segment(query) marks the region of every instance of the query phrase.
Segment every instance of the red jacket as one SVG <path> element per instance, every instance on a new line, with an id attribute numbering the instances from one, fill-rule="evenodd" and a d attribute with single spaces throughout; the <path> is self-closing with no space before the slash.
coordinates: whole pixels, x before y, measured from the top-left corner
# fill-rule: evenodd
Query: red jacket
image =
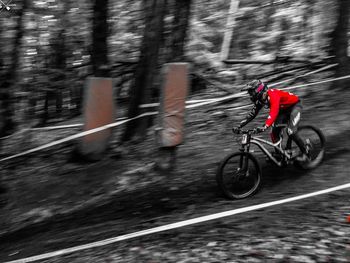
<path id="1" fill-rule="evenodd" d="M 270 112 L 268 117 L 265 123 L 267 126 L 271 126 L 275 121 L 279 113 L 280 109 L 287 109 L 292 106 L 296 104 L 299 100 L 299 97 L 292 93 L 276 89 L 270 89 L 267 91 L 270 108 Z"/>

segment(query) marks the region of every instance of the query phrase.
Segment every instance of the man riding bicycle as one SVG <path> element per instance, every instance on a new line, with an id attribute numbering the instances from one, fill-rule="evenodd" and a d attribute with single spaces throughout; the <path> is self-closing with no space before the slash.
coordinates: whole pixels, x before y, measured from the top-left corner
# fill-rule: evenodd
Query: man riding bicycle
<path id="1" fill-rule="evenodd" d="M 255 118 L 263 107 L 270 109 L 269 115 L 262 127 L 256 128 L 260 131 L 264 131 L 271 126 L 273 126 L 271 134 L 271 139 L 273 143 L 278 142 L 280 138 L 281 128 L 275 126 L 276 124 L 287 123 L 287 133 L 291 138 L 300 148 L 303 154 L 302 156 L 298 157 L 299 161 L 306 161 L 308 157 L 308 150 L 297 133 L 298 125 L 301 117 L 302 105 L 298 96 L 290 92 L 283 91 L 278 89 L 269 89 L 266 84 L 259 80 L 254 80 L 249 82 L 246 87 L 241 90 L 243 91 L 247 91 L 250 96 L 250 98 L 254 105 L 247 116 L 240 123 L 239 128 L 241 128 L 247 124 Z"/>

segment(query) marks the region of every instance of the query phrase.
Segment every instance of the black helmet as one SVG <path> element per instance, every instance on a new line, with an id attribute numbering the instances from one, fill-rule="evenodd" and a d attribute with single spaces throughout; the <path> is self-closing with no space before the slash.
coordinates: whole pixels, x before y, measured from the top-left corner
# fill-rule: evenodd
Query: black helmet
<path id="1" fill-rule="evenodd" d="M 251 99 L 255 104 L 257 101 L 261 101 L 262 103 L 262 95 L 268 90 L 268 86 L 260 80 L 254 80 L 250 82 L 249 82 L 244 89 L 241 90 L 247 91 L 250 96 Z"/>

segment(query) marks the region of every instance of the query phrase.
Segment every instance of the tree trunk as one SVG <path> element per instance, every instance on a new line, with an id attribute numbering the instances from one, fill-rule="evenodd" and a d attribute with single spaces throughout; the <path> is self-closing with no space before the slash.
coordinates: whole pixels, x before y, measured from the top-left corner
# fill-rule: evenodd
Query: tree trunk
<path id="1" fill-rule="evenodd" d="M 336 76 L 343 76 L 349 74 L 349 60 L 347 52 L 348 50 L 348 38 L 347 34 L 348 32 L 349 18 L 350 4 L 349 0 L 337 0 L 338 8 L 338 14 L 337 23 L 332 33 L 331 34 L 331 38 L 330 55 L 335 56 L 335 59 L 338 65 L 336 72 Z M 335 84 L 339 87 L 349 83 L 350 82 L 346 80 L 342 81 L 338 82 Z"/>
<path id="2" fill-rule="evenodd" d="M 108 24 L 107 20 L 108 16 L 108 0 L 95 0 L 93 10 L 93 21 L 92 44 L 92 52 L 91 57 L 93 69 L 94 76 L 99 77 L 109 77 L 108 51 L 107 41 L 108 35 Z"/>
<path id="3" fill-rule="evenodd" d="M 304 4 L 302 19 L 302 29 L 303 35 L 302 33 L 302 38 L 305 42 L 305 46 L 306 46 L 308 51 L 312 50 L 313 47 L 312 44 L 313 28 L 312 23 L 313 19 L 312 19 L 314 14 L 313 13 L 314 10 L 313 7 L 315 5 L 314 0 L 306 0 Z M 309 51 L 308 53 L 304 55 L 309 55 Z"/>
<path id="4" fill-rule="evenodd" d="M 172 36 L 170 57 L 169 61 L 174 62 L 183 61 L 185 60 L 184 49 L 185 42 L 187 35 L 187 31 L 189 22 L 191 6 L 191 0 L 175 0 L 174 14 L 174 18 L 172 31 L 171 36 Z"/>
<path id="5" fill-rule="evenodd" d="M 1 48 L 0 50 L 0 137 L 4 136 L 6 133 L 5 129 L 6 125 L 6 116 L 5 114 L 6 108 L 4 104 L 5 102 L 5 97 L 8 92 L 2 88 L 2 81 L 4 78 L 4 73 L 5 69 L 4 65 L 3 52 L 4 52 Z M 0 17 L 0 42 L 3 43 L 5 42 L 3 41 L 2 41 L 1 37 L 3 34 L 3 17 Z"/>
<path id="6" fill-rule="evenodd" d="M 3 127 L 0 131 L 0 136 L 2 136 L 10 133 L 14 130 L 15 126 L 15 121 L 13 120 L 14 114 L 14 110 L 11 103 L 13 90 L 11 90 L 16 82 L 17 78 L 17 67 L 18 69 L 20 51 L 21 41 L 24 33 L 23 20 L 24 14 L 28 6 L 28 0 L 22 0 L 22 7 L 18 10 L 17 17 L 18 15 L 15 31 L 15 36 L 10 56 L 11 58 L 11 64 L 5 72 L 3 79 L 0 84 L 0 93 L 1 109 L 0 113 L 2 115 Z"/>
<path id="7" fill-rule="evenodd" d="M 145 27 L 141 47 L 141 52 L 138 64 L 135 71 L 134 80 L 130 92 L 130 102 L 128 112 L 128 117 L 132 118 L 140 114 L 139 104 L 149 102 L 151 95 L 151 91 L 154 81 L 154 77 L 158 70 L 158 59 L 160 44 L 162 36 L 164 23 L 163 19 L 165 11 L 166 0 L 144 0 L 143 3 L 145 7 Z M 128 123 L 123 136 L 123 141 L 130 140 L 133 136 L 137 134 L 143 137 L 146 133 L 146 129 L 144 120 L 137 119 Z"/>
<path id="8" fill-rule="evenodd" d="M 16 81 L 18 64 L 19 64 L 19 59 L 21 44 L 22 38 L 24 34 L 24 24 L 23 20 L 24 14 L 25 12 L 28 7 L 28 0 L 23 0 L 22 3 L 22 8 L 19 10 L 18 15 L 17 23 L 15 31 L 16 33 L 11 54 L 11 60 L 12 62 L 8 73 L 13 83 Z"/>
<path id="9" fill-rule="evenodd" d="M 45 93 L 44 113 L 43 114 L 41 124 L 45 124 L 50 118 L 50 106 L 53 105 L 55 109 L 53 118 L 58 118 L 62 117 L 63 103 L 63 90 L 65 89 L 66 81 L 65 83 L 66 73 L 65 75 L 67 57 L 66 44 L 66 29 L 68 26 L 67 18 L 69 7 L 69 2 L 63 2 L 63 8 L 59 13 L 61 18 L 59 21 L 60 24 L 58 29 L 52 32 L 52 36 L 50 42 L 50 52 L 47 65 L 46 67 L 49 69 L 50 90 Z"/>
<path id="10" fill-rule="evenodd" d="M 63 103 L 63 92 L 66 88 L 66 78 L 67 56 L 66 33 L 66 29 L 68 26 L 68 21 L 67 17 L 70 6 L 69 5 L 69 1 L 61 3 L 63 4 L 63 6 L 61 23 L 63 27 L 59 30 L 57 38 L 55 54 L 55 59 L 54 63 L 55 67 L 58 71 L 58 74 L 56 74 L 58 84 L 56 87 L 56 114 L 62 115 Z"/>
<path id="11" fill-rule="evenodd" d="M 235 24 L 235 16 L 238 10 L 239 4 L 239 0 L 231 0 L 230 8 L 228 14 L 226 27 L 221 49 L 221 59 L 222 61 L 227 59 L 229 54 L 231 41 L 232 40 L 233 32 Z"/>
<path id="12" fill-rule="evenodd" d="M 289 27 L 288 22 L 285 18 L 282 18 L 280 22 L 280 32 L 281 32 L 276 41 L 276 57 L 280 56 L 281 55 L 281 51 L 283 48 L 287 40 L 288 36 L 287 37 Z"/>
<path id="13" fill-rule="evenodd" d="M 314 55 L 319 54 L 320 44 L 320 35 L 321 31 L 320 26 L 321 28 L 320 18 L 320 14 L 321 10 L 319 10 L 319 5 L 315 5 L 311 8 L 313 8 L 313 16 L 311 21 L 313 30 L 312 33 L 312 48 L 311 50 Z"/>
<path id="14" fill-rule="evenodd" d="M 175 0 L 173 11 L 173 15 L 174 17 L 170 34 L 171 38 L 169 50 L 169 54 L 167 57 L 167 62 L 181 62 L 186 61 L 185 52 L 184 48 L 187 35 L 188 28 L 191 10 L 191 0 Z M 158 149 L 158 156 L 156 161 L 158 169 L 170 171 L 175 167 L 176 159 L 176 154 L 177 146 L 172 146 L 170 147 L 162 147 Z"/>
<path id="15" fill-rule="evenodd" d="M 273 19 L 272 17 L 275 12 L 274 1 L 275 0 L 271 0 L 269 1 L 269 5 L 266 9 L 265 14 L 265 20 L 264 31 L 267 32 L 271 30 L 272 22 L 273 24 Z"/>

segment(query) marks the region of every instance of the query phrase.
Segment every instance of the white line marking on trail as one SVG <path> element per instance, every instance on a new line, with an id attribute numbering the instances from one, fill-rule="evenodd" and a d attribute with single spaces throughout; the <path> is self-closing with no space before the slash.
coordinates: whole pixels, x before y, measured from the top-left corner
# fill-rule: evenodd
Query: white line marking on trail
<path id="1" fill-rule="evenodd" d="M 91 243 L 73 247 L 60 250 L 43 254 L 11 261 L 5 262 L 3 263 L 23 263 L 32 262 L 36 261 L 64 255 L 69 254 L 80 251 L 104 246 L 118 242 L 138 237 L 152 234 L 183 227 L 208 221 L 222 218 L 238 214 L 256 210 L 291 202 L 308 198 L 316 196 L 330 193 L 336 191 L 342 190 L 350 187 L 350 183 L 306 194 L 284 199 L 261 204 L 241 208 L 218 213 L 182 221 L 136 232 L 115 237 Z"/>
<path id="2" fill-rule="evenodd" d="M 36 128 L 31 128 L 28 130 L 33 131 L 37 131 L 54 130 L 59 129 L 74 128 L 78 128 L 85 125 L 82 123 L 78 123 L 76 124 L 71 124 L 55 126 L 40 127 Z M 116 122 L 122 121 L 127 119 L 126 117 L 116 118 Z"/>
<path id="3" fill-rule="evenodd" d="M 32 128 L 29 130 L 33 131 L 48 130 L 62 129 L 69 128 L 75 128 L 83 126 L 85 124 L 79 123 L 77 124 L 72 124 L 64 125 L 54 126 L 44 127 Z"/>
<path id="4" fill-rule="evenodd" d="M 67 138 L 60 139 L 49 143 L 17 154 L 7 157 L 0 159 L 0 163 L 18 157 L 22 156 L 41 150 L 66 142 L 80 138 L 87 135 L 91 134 L 121 125 L 132 120 L 146 116 L 150 116 L 158 114 L 158 112 L 148 112 L 137 116 L 133 118 L 120 121 L 102 126 L 92 129 L 66 137 Z"/>

